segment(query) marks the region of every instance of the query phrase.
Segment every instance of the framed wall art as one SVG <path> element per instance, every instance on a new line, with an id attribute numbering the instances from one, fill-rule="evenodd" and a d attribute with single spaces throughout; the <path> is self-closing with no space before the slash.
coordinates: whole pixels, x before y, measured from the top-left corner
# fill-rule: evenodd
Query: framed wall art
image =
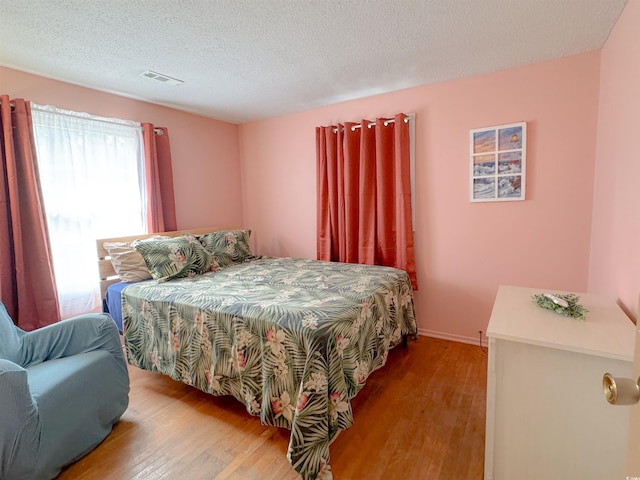
<path id="1" fill-rule="evenodd" d="M 525 200 L 526 152 L 526 122 L 516 123 L 470 130 L 470 202 L 477 202 Z"/>

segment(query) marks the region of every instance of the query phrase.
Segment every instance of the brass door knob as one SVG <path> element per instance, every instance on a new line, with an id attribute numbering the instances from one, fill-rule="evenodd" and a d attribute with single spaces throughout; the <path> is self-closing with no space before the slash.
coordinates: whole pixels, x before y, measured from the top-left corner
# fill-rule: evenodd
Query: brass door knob
<path id="1" fill-rule="evenodd" d="M 608 402 L 613 405 L 631 405 L 640 402 L 640 378 L 636 381 L 629 378 L 619 377 L 615 377 L 609 373 L 605 373 L 603 377 L 603 392 Z"/>

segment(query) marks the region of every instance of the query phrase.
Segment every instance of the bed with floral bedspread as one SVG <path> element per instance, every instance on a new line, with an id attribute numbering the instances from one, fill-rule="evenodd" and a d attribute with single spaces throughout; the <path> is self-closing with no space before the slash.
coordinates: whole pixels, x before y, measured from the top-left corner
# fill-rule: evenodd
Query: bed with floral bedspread
<path id="1" fill-rule="evenodd" d="M 150 281 L 130 285 L 123 290 L 124 340 L 129 363 L 144 369 L 158 372 L 214 395 L 231 395 L 243 403 L 250 414 L 258 415 L 264 424 L 291 429 L 287 458 L 303 479 L 330 478 L 329 445 L 338 433 L 353 424 L 350 401 L 364 385 L 369 374 L 386 363 L 388 350 L 399 343 L 402 335 L 416 335 L 412 286 L 406 272 L 389 267 L 334 263 L 302 259 L 265 257 L 234 265 L 216 271 L 162 283 Z"/>

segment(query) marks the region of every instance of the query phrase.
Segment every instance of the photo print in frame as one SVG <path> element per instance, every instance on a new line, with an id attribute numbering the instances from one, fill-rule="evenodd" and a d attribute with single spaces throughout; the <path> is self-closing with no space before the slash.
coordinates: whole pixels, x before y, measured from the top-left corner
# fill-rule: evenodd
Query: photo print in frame
<path id="1" fill-rule="evenodd" d="M 526 122 L 515 123 L 485 128 L 470 130 L 470 202 L 477 202 L 525 200 L 526 150 Z"/>

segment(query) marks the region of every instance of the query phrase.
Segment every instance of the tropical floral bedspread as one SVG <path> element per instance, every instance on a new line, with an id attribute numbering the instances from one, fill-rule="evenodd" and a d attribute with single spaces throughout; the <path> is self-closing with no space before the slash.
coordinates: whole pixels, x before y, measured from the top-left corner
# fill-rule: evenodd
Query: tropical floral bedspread
<path id="1" fill-rule="evenodd" d="M 303 479 L 330 478 L 329 445 L 338 433 L 353 424 L 350 401 L 364 385 L 369 374 L 385 364 L 389 349 L 400 342 L 402 334 L 415 335 L 416 329 L 411 284 L 406 272 L 388 267 L 334 263 L 292 258 L 263 258 L 194 277 L 159 283 L 148 281 L 128 286 L 123 292 L 124 339 L 129 363 L 147 370 L 160 372 L 213 395 L 232 395 L 244 404 L 249 413 L 259 416 L 264 424 L 291 429 L 287 458 Z"/>

